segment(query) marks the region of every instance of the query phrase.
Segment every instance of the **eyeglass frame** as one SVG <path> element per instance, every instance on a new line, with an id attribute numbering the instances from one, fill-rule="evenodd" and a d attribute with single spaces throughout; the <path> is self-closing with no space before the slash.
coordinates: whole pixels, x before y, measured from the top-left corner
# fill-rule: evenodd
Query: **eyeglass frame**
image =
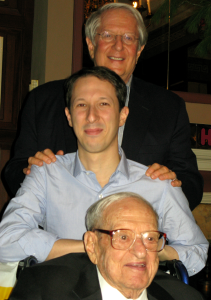
<path id="1" fill-rule="evenodd" d="M 96 33 L 96 35 L 100 35 L 103 40 L 105 39 L 102 37 L 102 34 L 106 32 L 112 35 L 113 36 L 112 40 L 107 43 L 114 41 L 116 41 L 116 37 L 119 36 L 121 36 L 121 40 L 124 44 L 129 45 L 135 44 L 134 43 L 135 41 L 132 42 L 128 44 L 129 43 L 127 43 L 123 40 L 123 36 L 127 35 L 128 34 L 134 37 L 135 40 L 140 40 L 140 38 L 135 38 L 135 35 L 134 34 L 126 33 L 122 34 L 124 35 L 115 34 L 105 30 L 106 31 L 104 31 L 100 33 Z"/>
<path id="2" fill-rule="evenodd" d="M 111 245 L 114 249 L 119 250 L 128 250 L 133 246 L 135 242 L 137 237 L 137 233 L 130 229 L 121 228 L 121 229 L 112 230 L 96 229 L 96 228 L 91 231 L 93 232 L 98 231 L 96 232 L 104 233 L 110 235 L 111 239 Z M 113 240 L 114 231 L 115 232 L 120 230 L 128 230 L 134 233 L 135 235 L 135 237 L 132 244 L 126 249 L 119 249 L 114 247 L 112 242 Z M 163 250 L 165 246 L 167 238 L 167 234 L 159 231 L 155 231 L 151 230 L 153 231 L 146 231 L 141 233 L 141 235 L 142 237 L 144 233 L 151 232 L 156 232 L 160 234 L 164 239 L 163 248 L 157 251 L 153 251 L 149 250 L 145 247 L 146 251 L 153 252 L 159 252 Z M 145 246 L 143 242 L 143 239 L 142 242 L 144 246 Z"/>

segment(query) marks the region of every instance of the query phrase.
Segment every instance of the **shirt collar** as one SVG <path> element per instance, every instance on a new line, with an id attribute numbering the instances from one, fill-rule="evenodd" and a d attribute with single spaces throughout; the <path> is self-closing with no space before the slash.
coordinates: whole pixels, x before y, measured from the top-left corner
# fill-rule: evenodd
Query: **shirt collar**
<path id="1" fill-rule="evenodd" d="M 131 83 L 132 81 L 133 75 L 131 75 L 128 82 L 127 81 L 126 86 L 131 87 Z"/>
<path id="2" fill-rule="evenodd" d="M 131 300 L 129 299 L 124 297 L 124 295 L 122 294 L 116 289 L 109 284 L 107 282 L 103 277 L 99 271 L 98 267 L 95 268 L 97 268 L 97 272 L 99 281 L 100 289 L 101 289 L 102 299 L 105 300 L 115 299 L 116 300 Z M 145 288 L 144 290 L 141 294 L 136 300 L 148 300 L 147 296 L 147 292 Z"/>
<path id="3" fill-rule="evenodd" d="M 120 146 L 118 150 L 121 157 L 121 159 L 117 168 L 115 172 L 113 173 L 116 174 L 117 172 L 121 172 L 124 175 L 129 179 L 130 174 L 129 173 L 129 169 L 127 160 L 125 155 L 124 152 Z M 86 172 L 89 170 L 86 170 L 81 162 L 79 156 L 78 157 L 78 152 L 77 150 L 75 157 L 74 163 L 75 165 L 73 173 L 73 176 L 76 177 L 82 172 Z"/>
<path id="4" fill-rule="evenodd" d="M 75 165 L 73 173 L 74 178 L 75 177 L 77 177 L 81 172 L 86 171 L 83 165 L 80 160 L 78 155 L 78 151 L 77 150 L 75 157 L 74 163 Z"/>
<path id="5" fill-rule="evenodd" d="M 129 172 L 129 168 L 127 160 L 123 150 L 120 146 L 119 148 L 119 154 L 121 157 L 121 159 L 117 168 L 115 172 L 116 174 L 116 172 L 120 172 L 127 177 L 128 180 L 130 176 Z"/>

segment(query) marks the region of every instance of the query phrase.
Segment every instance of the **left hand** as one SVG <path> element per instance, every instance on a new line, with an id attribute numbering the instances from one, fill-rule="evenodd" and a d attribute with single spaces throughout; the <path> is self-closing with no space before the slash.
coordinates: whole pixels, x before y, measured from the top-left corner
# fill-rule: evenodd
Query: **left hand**
<path id="1" fill-rule="evenodd" d="M 152 164 L 154 165 L 149 166 L 149 167 L 146 172 L 146 176 L 150 177 L 153 179 L 159 178 L 161 180 L 168 180 L 166 179 L 172 180 L 171 185 L 174 187 L 180 187 L 182 186 L 182 182 L 181 181 L 177 179 L 176 173 L 170 170 L 165 166 L 161 165 L 157 163 Z"/>

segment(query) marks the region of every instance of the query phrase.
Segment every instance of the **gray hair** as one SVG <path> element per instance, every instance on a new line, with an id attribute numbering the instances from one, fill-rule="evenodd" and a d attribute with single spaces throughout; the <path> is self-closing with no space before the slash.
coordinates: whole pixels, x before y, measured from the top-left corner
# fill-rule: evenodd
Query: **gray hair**
<path id="1" fill-rule="evenodd" d="M 111 4 L 106 4 L 96 11 L 92 13 L 88 19 L 87 20 L 85 27 L 85 34 L 91 41 L 94 46 L 95 44 L 95 38 L 97 31 L 97 30 L 101 23 L 101 15 L 105 12 L 109 10 L 118 9 L 124 9 L 128 11 L 129 13 L 133 15 L 137 22 L 137 24 L 139 35 L 139 51 L 141 48 L 141 46 L 146 45 L 148 34 L 141 15 L 137 10 L 130 5 L 122 3 L 109 3 Z"/>
<path id="2" fill-rule="evenodd" d="M 86 214 L 85 220 L 85 224 L 88 231 L 92 231 L 95 227 L 99 225 L 100 221 L 102 221 L 102 216 L 105 209 L 114 202 L 120 200 L 131 197 L 136 199 L 147 204 L 152 210 L 154 213 L 156 219 L 158 223 L 158 216 L 151 204 L 139 195 L 135 193 L 131 192 L 122 192 L 114 194 L 113 194 L 106 197 L 96 202 L 89 207 Z"/>

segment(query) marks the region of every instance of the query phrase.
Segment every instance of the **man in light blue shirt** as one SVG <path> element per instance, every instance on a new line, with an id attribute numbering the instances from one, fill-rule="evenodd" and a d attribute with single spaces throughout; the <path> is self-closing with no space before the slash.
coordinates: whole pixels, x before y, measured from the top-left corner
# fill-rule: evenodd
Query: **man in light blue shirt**
<path id="1" fill-rule="evenodd" d="M 127 91 L 125 84 L 115 73 L 103 67 L 94 67 L 94 68 L 82 70 L 70 77 L 67 86 L 67 107 L 65 111 L 69 125 L 73 127 L 78 141 L 78 152 L 57 157 L 56 163 L 39 167 L 33 166 L 31 174 L 26 177 L 15 198 L 12 199 L 5 212 L 0 228 L 0 260 L 4 262 L 21 260 L 30 255 L 34 255 L 39 261 L 48 260 L 72 252 L 83 252 L 84 248 L 82 240 L 85 229 L 84 219 L 87 208 L 93 203 L 108 195 L 122 191 L 133 192 L 137 193 L 150 202 L 159 215 L 159 230 L 167 233 L 169 243 L 159 254 L 159 260 L 180 259 L 186 267 L 190 275 L 194 275 L 204 267 L 207 256 L 208 243 L 195 221 L 189 208 L 187 200 L 181 189 L 172 187 L 169 181 L 153 180 L 145 175 L 147 167 L 135 162 L 126 159 L 123 150 L 118 148 L 118 128 L 124 125 L 129 111 L 124 105 Z"/>

